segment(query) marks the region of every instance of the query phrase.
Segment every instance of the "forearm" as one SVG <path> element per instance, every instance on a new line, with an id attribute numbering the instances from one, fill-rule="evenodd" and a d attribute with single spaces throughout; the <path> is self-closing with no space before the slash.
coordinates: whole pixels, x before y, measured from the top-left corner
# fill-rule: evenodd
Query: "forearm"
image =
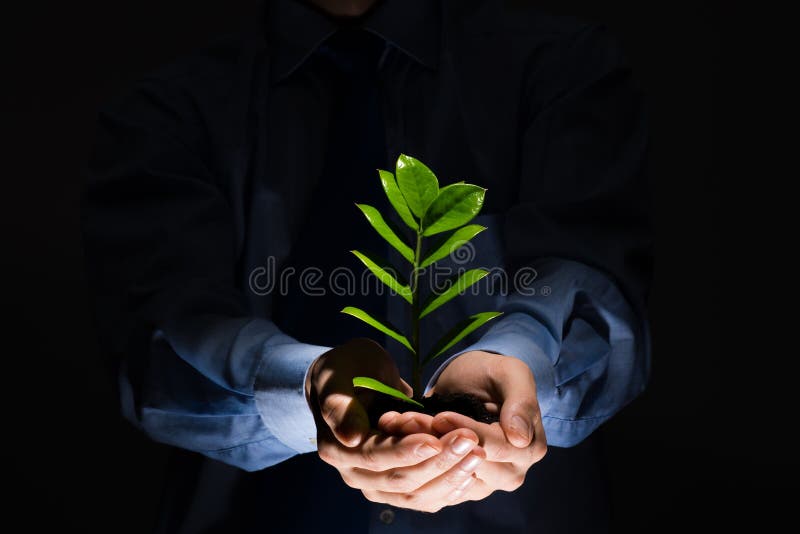
<path id="1" fill-rule="evenodd" d="M 262 319 L 206 317 L 174 322 L 167 327 L 153 330 L 147 352 L 129 353 L 121 370 L 122 402 L 124 415 L 155 440 L 194 451 L 248 470 L 260 469 L 284 460 L 296 454 L 315 450 L 315 425 L 303 391 L 305 372 L 312 361 L 328 348 L 300 343 L 281 333 L 273 323 Z M 143 378 L 134 369 L 146 369 Z"/>
<path id="2" fill-rule="evenodd" d="M 239 231 L 233 210 L 208 155 L 206 133 L 179 91 L 167 81 L 149 80 L 101 113 L 95 155 L 90 163 L 83 212 L 84 245 L 89 280 L 94 297 L 96 322 L 104 350 L 120 363 L 120 381 L 123 413 L 154 439 L 192 450 L 250 470 L 263 468 L 312 448 L 306 437 L 313 423 L 308 407 L 297 398 L 309 359 L 326 349 L 304 345 L 284 336 L 270 320 L 259 318 L 238 287 Z"/>

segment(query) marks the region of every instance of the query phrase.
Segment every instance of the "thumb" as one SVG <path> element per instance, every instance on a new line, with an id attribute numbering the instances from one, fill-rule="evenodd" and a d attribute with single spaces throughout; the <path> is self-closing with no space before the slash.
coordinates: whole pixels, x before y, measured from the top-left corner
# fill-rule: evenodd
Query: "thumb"
<path id="1" fill-rule="evenodd" d="M 405 394 L 410 397 L 419 392 L 414 392 L 411 386 L 403 379 L 398 377 L 399 381 L 395 389 L 397 389 Z"/>
<path id="2" fill-rule="evenodd" d="M 527 373 L 508 373 L 503 380 L 498 381 L 497 386 L 502 398 L 502 403 L 500 413 L 500 423 L 508 441 L 513 445 L 519 448 L 527 448 L 533 440 L 539 411 L 536 395 L 535 383 L 529 370 Z"/>
<path id="3" fill-rule="evenodd" d="M 331 430 L 334 436 L 339 442 L 348 447 L 354 447 L 358 445 L 365 439 L 369 432 L 370 426 L 367 414 L 364 408 L 355 397 L 351 386 L 350 391 L 333 391 L 320 394 L 319 399 L 320 414 L 326 424 Z"/>

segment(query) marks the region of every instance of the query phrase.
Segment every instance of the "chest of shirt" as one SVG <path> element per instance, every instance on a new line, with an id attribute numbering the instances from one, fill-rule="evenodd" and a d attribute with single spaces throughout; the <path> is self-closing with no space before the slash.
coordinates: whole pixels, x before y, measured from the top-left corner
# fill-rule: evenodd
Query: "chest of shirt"
<path id="1" fill-rule="evenodd" d="M 442 184 L 463 180 L 485 186 L 492 192 L 487 197 L 486 213 L 500 213 L 514 201 L 518 173 L 520 120 L 518 111 L 520 96 L 505 83 L 504 96 L 476 87 L 465 89 L 454 65 L 443 64 L 436 72 L 412 63 L 401 64 L 382 71 L 378 82 L 385 139 L 386 161 L 388 170 L 400 153 L 410 154 L 426 162 L 437 174 Z M 291 243 L 307 214 L 306 210 L 323 173 L 332 117 L 339 103 L 320 78 L 312 75 L 301 75 L 284 84 L 269 87 L 261 101 L 254 102 L 249 141 L 238 156 L 248 158 L 247 164 L 234 166 L 250 170 L 245 178 L 247 186 L 230 192 L 248 197 L 236 202 L 249 206 L 250 215 L 259 215 L 245 224 L 285 229 L 284 242 Z M 351 177 L 366 183 L 375 176 Z"/>

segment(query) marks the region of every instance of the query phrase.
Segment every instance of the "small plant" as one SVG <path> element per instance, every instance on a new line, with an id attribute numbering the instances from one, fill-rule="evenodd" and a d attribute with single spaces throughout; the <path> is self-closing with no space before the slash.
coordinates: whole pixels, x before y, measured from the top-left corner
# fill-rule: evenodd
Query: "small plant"
<path id="1" fill-rule="evenodd" d="M 474 331 L 502 312 L 485 312 L 470 316 L 456 325 L 436 343 L 426 355 L 422 356 L 420 344 L 420 324 L 422 319 L 463 292 L 488 274 L 485 269 L 472 269 L 456 275 L 441 293 L 433 291 L 423 301 L 420 292 L 420 280 L 424 270 L 455 251 L 487 228 L 474 224 L 468 224 L 480 211 L 484 203 L 485 189 L 476 185 L 459 182 L 440 188 L 437 178 L 427 166 L 415 158 L 401 154 L 397 160 L 395 174 L 385 170 L 378 170 L 382 186 L 391 204 L 401 219 L 414 233 L 414 243 L 408 243 L 391 227 L 376 208 L 363 204 L 356 204 L 370 224 L 410 265 L 410 275 L 408 284 L 384 261 L 356 250 L 351 251 L 379 280 L 407 302 L 410 308 L 411 333 L 408 337 L 386 321 L 377 319 L 365 311 L 354 307 L 345 307 L 342 312 L 357 318 L 401 343 L 412 356 L 412 388 L 417 395 L 420 391 L 422 370 L 425 366 Z M 374 390 L 391 396 L 404 402 L 422 405 L 398 391 L 368 377 L 356 377 L 353 381 L 354 386 Z M 428 247 L 424 247 L 426 238 L 451 231 Z"/>

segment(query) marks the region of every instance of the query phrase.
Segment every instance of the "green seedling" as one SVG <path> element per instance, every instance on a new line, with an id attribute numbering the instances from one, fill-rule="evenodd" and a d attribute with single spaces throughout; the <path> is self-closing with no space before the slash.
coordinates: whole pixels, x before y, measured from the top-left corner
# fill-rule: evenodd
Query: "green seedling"
<path id="1" fill-rule="evenodd" d="M 360 320 L 402 344 L 412 356 L 412 387 L 415 392 L 420 392 L 422 371 L 425 366 L 474 331 L 501 314 L 501 312 L 485 312 L 472 315 L 457 324 L 437 342 L 425 355 L 421 355 L 420 340 L 421 320 L 462 293 L 490 273 L 484 269 L 471 269 L 457 275 L 442 292 L 431 291 L 423 301 L 420 292 L 420 279 L 424 270 L 454 252 L 484 230 L 484 226 L 469 223 L 480 211 L 483 205 L 486 189 L 476 185 L 459 182 L 440 188 L 437 176 L 424 164 L 415 158 L 401 154 L 397 160 L 395 174 L 385 170 L 378 171 L 383 189 L 390 203 L 401 219 L 413 232 L 413 242 L 409 243 L 395 231 L 376 208 L 363 204 L 356 204 L 376 232 L 410 264 L 409 283 L 403 282 L 396 273 L 401 272 L 382 261 L 357 250 L 351 251 L 371 272 L 395 294 L 405 300 L 409 306 L 411 332 L 408 336 L 384 320 L 376 318 L 365 311 L 354 307 L 346 307 L 341 311 Z M 397 390 L 369 377 L 355 377 L 353 381 L 354 386 L 374 390 L 416 405 L 423 406 Z M 439 236 L 432 245 L 426 246 L 427 238 Z"/>

